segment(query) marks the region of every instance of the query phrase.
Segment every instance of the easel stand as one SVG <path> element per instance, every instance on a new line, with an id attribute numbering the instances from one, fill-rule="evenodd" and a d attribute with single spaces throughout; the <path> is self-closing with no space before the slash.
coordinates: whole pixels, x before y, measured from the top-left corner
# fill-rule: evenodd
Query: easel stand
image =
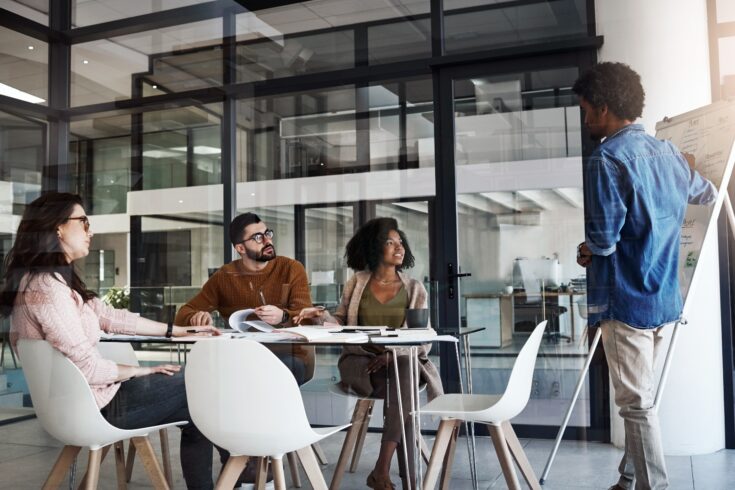
<path id="1" fill-rule="evenodd" d="M 584 365 L 579 377 L 573 394 L 563 420 L 556 437 L 555 442 L 540 479 L 540 484 L 544 485 L 556 455 L 573 410 L 587 374 L 601 336 L 601 328 L 597 328 Z M 677 321 L 673 328 L 673 332 L 671 337 L 654 401 L 654 409 L 657 413 L 659 407 L 670 369 L 671 362 L 675 348 L 680 324 L 687 324 L 685 317 L 683 315 L 681 320 Z M 735 240 L 735 212 L 728 194 L 724 195 L 724 204 L 730 227 L 730 231 Z M 694 284 L 694 279 L 698 275 L 695 273 L 690 290 Z M 686 303 L 683 310 L 687 311 Z"/>

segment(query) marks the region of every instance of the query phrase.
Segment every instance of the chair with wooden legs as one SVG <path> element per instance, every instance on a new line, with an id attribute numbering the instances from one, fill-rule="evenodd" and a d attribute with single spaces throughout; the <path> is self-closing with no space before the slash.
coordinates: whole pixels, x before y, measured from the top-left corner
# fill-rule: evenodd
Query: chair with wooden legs
<path id="1" fill-rule="evenodd" d="M 340 486 L 351 455 L 352 456 L 348 471 L 353 474 L 357 468 L 372 415 L 373 409 L 376 401 L 382 399 L 361 396 L 352 391 L 345 391 L 340 382 L 330 386 L 330 392 L 338 396 L 353 398 L 357 399 L 354 408 L 350 426 L 347 431 L 335 470 L 330 485 L 330 490 L 337 490 Z M 429 452 L 422 437 L 421 440 L 421 452 L 427 462 L 429 458 Z M 424 391 L 427 385 L 423 384 L 419 387 L 419 391 Z"/>
<path id="2" fill-rule="evenodd" d="M 97 347 L 103 358 L 113 361 L 118 364 L 133 366 L 139 366 L 139 362 L 131 344 L 127 342 L 98 342 Z M 123 464 L 125 468 L 125 481 L 130 482 L 132 475 L 135 460 L 136 448 L 131 440 L 128 446 L 127 460 L 125 459 L 124 446 L 122 442 L 118 443 L 119 447 L 115 448 L 116 465 Z M 161 461 L 164 474 L 169 486 L 173 486 L 173 481 L 167 428 L 164 428 L 159 431 L 159 436 L 161 448 Z"/>
<path id="3" fill-rule="evenodd" d="M 348 424 L 334 427 L 312 428 L 308 421 L 299 389 L 293 374 L 273 353 L 261 344 L 241 338 L 238 342 L 208 341 L 196 342 L 190 352 L 185 376 L 187 396 L 191 418 L 203 435 L 215 444 L 229 451 L 231 455 L 217 480 L 217 489 L 231 489 L 245 466 L 249 457 L 270 458 L 273 464 L 275 489 L 285 489 L 282 457 L 289 452 L 296 452 L 314 489 L 326 490 L 327 486 L 311 445 L 345 428 Z M 242 373 L 267 373 L 267 376 L 243 376 Z"/>
<path id="4" fill-rule="evenodd" d="M 422 415 L 438 415 L 442 417 L 437 433 L 424 481 L 423 489 L 432 490 L 435 486 L 441 470 L 441 488 L 448 488 L 449 476 L 455 448 L 458 428 L 462 421 L 487 424 L 508 488 L 512 490 L 520 490 L 520 484 L 514 469 L 513 460 L 517 463 L 529 488 L 536 490 L 541 489 L 539 482 L 509 421 L 519 414 L 525 407 L 530 397 L 534 367 L 546 324 L 544 320 L 535 328 L 517 357 L 504 393 L 497 395 L 467 394 L 447 394 L 439 396 L 420 409 Z"/>
<path id="5" fill-rule="evenodd" d="M 66 357 L 45 341 L 22 339 L 18 341 L 18 351 L 37 417 L 42 427 L 53 437 L 65 444 L 63 449 L 44 484 L 43 489 L 58 488 L 69 468 L 82 448 L 89 447 L 89 463 L 83 489 L 93 489 L 97 487 L 102 456 L 114 444 L 127 439 L 132 441 L 155 488 L 170 489 L 147 436 L 163 428 L 185 425 L 185 421 L 131 430 L 119 429 L 109 424 L 100 413 L 88 383 L 79 369 Z M 117 465 L 118 484 L 124 486 L 124 468 Z"/>

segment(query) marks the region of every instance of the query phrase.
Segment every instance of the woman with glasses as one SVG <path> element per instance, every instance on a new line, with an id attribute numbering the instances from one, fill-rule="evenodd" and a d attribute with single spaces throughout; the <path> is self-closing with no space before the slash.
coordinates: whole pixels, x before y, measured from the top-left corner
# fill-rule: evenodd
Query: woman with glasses
<path id="1" fill-rule="evenodd" d="M 190 420 L 182 429 L 181 444 L 181 465 L 188 488 L 212 488 L 212 445 L 191 422 L 188 412 L 183 372 L 180 366 L 167 364 L 150 367 L 121 365 L 102 357 L 96 346 L 100 339 L 101 332 L 173 337 L 191 335 L 190 328 L 168 325 L 143 318 L 126 310 L 117 310 L 103 303 L 85 285 L 74 269 L 74 262 L 88 255 L 92 233 L 80 196 L 67 193 L 50 192 L 35 200 L 27 206 L 18 229 L 15 241 L 5 260 L 4 281 L 0 295 L 0 313 L 11 318 L 11 343 L 15 349 L 18 339 L 44 339 L 73 362 L 86 378 L 102 414 L 113 425 L 126 430 L 181 420 Z M 212 326 L 199 326 L 195 335 L 207 336 L 219 334 Z"/>
<path id="2" fill-rule="evenodd" d="M 347 243 L 345 254 L 347 265 L 356 272 L 346 283 L 340 304 L 333 316 L 319 308 L 304 308 L 295 320 L 315 318 L 344 325 L 383 326 L 402 328 L 406 326 L 405 313 L 407 308 L 427 308 L 427 293 L 422 283 L 401 271 L 414 266 L 414 259 L 406 237 L 394 218 L 376 218 L 365 223 Z M 378 345 L 346 346 L 338 362 L 343 388 L 363 396 L 384 399 L 384 426 L 379 455 L 374 468 L 367 479 L 367 486 L 376 489 L 391 489 L 395 487 L 389 476 L 391 460 L 401 440 L 402 425 L 405 429 L 407 440 L 413 440 L 408 410 L 404 408 L 404 420 L 401 420 L 397 401 L 396 381 L 393 366 L 392 352 Z M 421 346 L 419 357 L 420 382 L 426 383 L 429 400 L 444 392 L 437 369 L 427 357 L 431 344 Z M 410 406 L 411 391 L 408 354 L 398 354 L 400 388 L 403 407 Z M 412 444 L 408 444 L 409 464 L 413 461 Z M 413 470 L 409 468 L 409 475 L 413 476 Z"/>

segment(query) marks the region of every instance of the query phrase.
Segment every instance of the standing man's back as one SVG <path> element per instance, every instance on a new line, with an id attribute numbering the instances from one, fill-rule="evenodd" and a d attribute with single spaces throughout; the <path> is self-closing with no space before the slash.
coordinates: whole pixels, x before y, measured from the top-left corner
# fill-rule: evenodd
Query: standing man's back
<path id="1" fill-rule="evenodd" d="M 632 123 L 642 114 L 645 95 L 638 74 L 622 63 L 600 63 L 583 74 L 575 83 L 573 90 L 579 97 L 585 125 L 593 139 L 605 139 L 584 163 L 585 197 L 585 241 L 578 246 L 578 263 L 587 269 L 589 325 L 599 325 L 618 407 L 625 426 L 625 453 L 619 467 L 620 479 L 611 489 L 666 489 L 668 484 L 658 420 L 653 404 L 656 386 L 655 367 L 665 326 L 679 319 L 683 307 L 678 278 L 678 262 L 681 229 L 687 204 L 705 204 L 713 202 L 716 194 L 714 187 L 691 168 L 682 154 L 671 143 L 659 141 L 645 133 L 643 127 Z"/>

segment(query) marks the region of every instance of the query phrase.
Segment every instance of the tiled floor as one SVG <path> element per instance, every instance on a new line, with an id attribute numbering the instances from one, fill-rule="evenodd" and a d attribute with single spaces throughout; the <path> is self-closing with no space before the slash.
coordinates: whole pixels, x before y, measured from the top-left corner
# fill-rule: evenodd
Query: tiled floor
<path id="1" fill-rule="evenodd" d="M 59 444 L 43 432 L 35 419 L 0 427 L 0 489 L 39 489 L 59 452 Z M 568 489 L 607 489 L 616 479 L 616 468 L 621 452 L 608 444 L 576 442 L 563 442 L 544 488 L 549 490 Z M 713 454 L 689 457 L 666 457 L 672 489 L 729 490 L 735 488 L 735 450 L 724 450 Z M 485 438 L 478 438 L 478 473 L 481 489 L 507 489 L 490 441 Z M 365 479 L 376 457 L 379 434 L 369 433 L 357 473 L 344 475 L 342 489 L 365 489 Z M 459 444 L 452 475 L 451 488 L 461 490 L 471 489 L 466 446 L 464 439 Z M 537 475 L 541 474 L 552 446 L 552 440 L 523 440 L 526 452 Z M 331 464 L 323 468 L 326 481 L 330 480 L 343 438 L 340 434 L 326 440 L 321 444 Z M 116 489 L 113 457 L 103 463 L 99 488 L 104 489 Z M 175 488 L 184 488 L 178 463 L 178 431 L 173 431 L 170 436 L 174 458 Z M 147 478 L 138 463 L 128 489 L 151 488 Z M 77 485 L 85 466 L 85 455 L 80 459 L 77 473 Z M 311 488 L 305 480 L 303 488 Z M 397 472 L 393 480 L 399 482 Z M 220 468 L 217 460 L 215 470 Z M 287 484 L 292 484 L 287 476 Z"/>

